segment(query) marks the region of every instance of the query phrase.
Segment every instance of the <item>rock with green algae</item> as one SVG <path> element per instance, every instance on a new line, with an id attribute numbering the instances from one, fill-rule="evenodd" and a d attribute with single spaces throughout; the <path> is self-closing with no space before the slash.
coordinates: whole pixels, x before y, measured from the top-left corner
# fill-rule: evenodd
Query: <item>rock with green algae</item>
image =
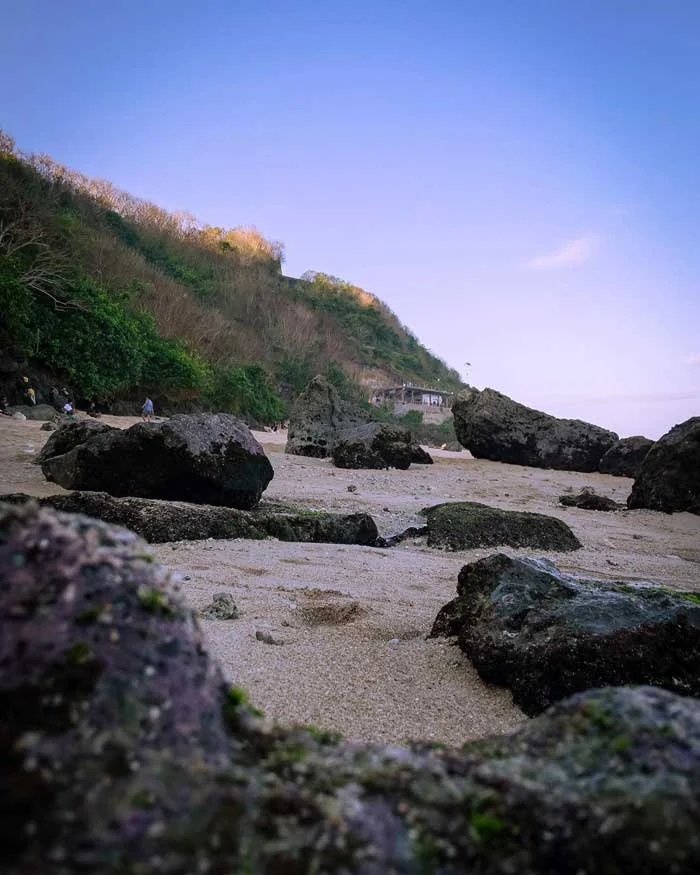
<path id="1" fill-rule="evenodd" d="M 417 745 L 406 748 L 348 743 L 320 730 L 266 728 L 237 688 L 228 689 L 204 648 L 197 623 L 134 535 L 90 520 L 26 505 L 0 508 L 0 754 L 4 782 L 0 805 L 4 873 L 182 873 L 356 873 L 360 875 L 431 873 L 559 873 L 563 872 L 692 873 L 700 868 L 700 702 L 651 688 L 597 690 L 560 704 L 513 735 L 493 738 L 456 750 Z"/>
<path id="2" fill-rule="evenodd" d="M 450 502 L 427 508 L 428 546 L 445 548 L 449 550 L 462 550 L 495 546 L 506 546 L 553 551 L 568 551 L 580 548 L 581 544 L 564 521 L 538 513 L 505 510 L 474 502 Z"/>
<path id="3" fill-rule="evenodd" d="M 103 492 L 77 491 L 36 499 L 22 493 L 0 496 L 0 500 L 15 504 L 37 499 L 41 505 L 72 513 L 81 513 L 109 523 L 127 527 L 152 543 L 187 540 L 246 538 L 255 539 L 275 537 L 283 541 L 374 545 L 379 535 L 374 519 L 367 513 L 341 514 L 284 509 L 269 509 L 261 507 L 251 510 L 143 498 L 115 497 Z"/>
<path id="4" fill-rule="evenodd" d="M 515 702 L 530 716 L 540 712 L 554 702 L 581 691 L 595 687 L 650 683 L 686 695 L 700 696 L 700 594 L 675 592 L 647 585 L 582 579 L 561 573 L 550 561 L 495 554 L 463 567 L 458 578 L 457 597 L 442 608 L 436 618 L 431 635 L 458 636 L 459 644 L 484 680 L 511 688 Z"/>

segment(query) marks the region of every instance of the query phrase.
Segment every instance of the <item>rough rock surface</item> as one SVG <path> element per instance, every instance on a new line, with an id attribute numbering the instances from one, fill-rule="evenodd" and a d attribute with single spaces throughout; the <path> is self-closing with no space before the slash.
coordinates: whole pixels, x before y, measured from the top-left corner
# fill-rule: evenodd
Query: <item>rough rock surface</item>
<path id="1" fill-rule="evenodd" d="M 640 435 L 619 439 L 601 458 L 599 467 L 600 473 L 635 478 L 647 454 L 655 442 L 650 439 Z"/>
<path id="2" fill-rule="evenodd" d="M 567 494 L 559 496 L 559 502 L 562 506 L 571 507 L 576 507 L 582 509 L 600 511 L 614 511 L 626 507 L 619 504 L 614 500 L 608 497 L 597 494 L 591 487 L 585 487 L 577 494 Z"/>
<path id="3" fill-rule="evenodd" d="M 85 491 L 45 497 L 38 500 L 41 505 L 68 512 L 84 514 L 106 522 L 129 528 L 151 543 L 188 540 L 247 538 L 256 540 L 271 537 L 284 541 L 374 545 L 378 536 L 377 524 L 369 514 L 359 513 L 344 515 L 324 512 L 256 510 L 248 511 L 213 506 L 128 497 L 118 498 L 105 493 Z M 14 504 L 35 500 L 24 494 L 0 495 L 0 500 Z"/>
<path id="4" fill-rule="evenodd" d="M 596 687 L 630 684 L 648 684 L 689 695 L 700 696 L 700 594 L 685 594 L 648 586 L 579 579 L 561 573 L 549 561 L 519 558 L 496 554 L 463 567 L 458 577 L 458 596 L 440 610 L 430 635 L 459 635 L 459 645 L 486 681 L 511 688 L 515 702 L 529 715 L 537 714 L 552 703 L 577 692 Z"/>
<path id="5" fill-rule="evenodd" d="M 536 513 L 504 510 L 473 502 L 456 502 L 440 504 L 427 509 L 428 546 L 446 548 L 450 550 L 462 550 L 493 546 L 530 547 L 535 549 L 553 551 L 566 551 L 578 549 L 582 546 L 565 522 L 556 518 Z"/>
<path id="6" fill-rule="evenodd" d="M 5 875 L 138 872 L 142 875 L 245 872 L 255 874 L 321 872 L 337 875 L 511 873 L 609 872 L 648 875 L 697 872 L 700 867 L 700 702 L 650 688 L 596 690 L 563 702 L 513 735 L 488 739 L 457 750 L 347 743 L 319 730 L 267 728 L 246 704 L 243 691 L 227 688 L 207 654 L 197 624 L 132 534 L 83 519 L 25 506 L 0 511 L 0 763 L 4 782 L 0 802 L 0 834 Z"/>
<path id="7" fill-rule="evenodd" d="M 366 422 L 366 416 L 347 402 L 342 400 L 334 386 L 321 376 L 316 376 L 306 387 L 296 400 L 290 416 L 287 442 L 285 452 L 290 454 L 322 458 L 330 456 L 340 434 Z"/>
<path id="8" fill-rule="evenodd" d="M 50 458 L 68 453 L 78 445 L 84 443 L 90 438 L 96 435 L 118 430 L 106 424 L 92 419 L 64 422 L 49 438 L 39 454 L 36 461 L 40 464 Z"/>
<path id="9" fill-rule="evenodd" d="M 13 413 L 20 413 L 24 415 L 27 420 L 40 421 L 52 421 L 59 420 L 61 417 L 51 405 L 45 404 L 39 404 L 35 405 L 17 405 L 8 407 L 8 412 Z"/>
<path id="10" fill-rule="evenodd" d="M 412 440 L 411 445 L 411 462 L 414 464 L 433 464 L 433 459 L 431 455 L 416 442 Z"/>
<path id="11" fill-rule="evenodd" d="M 336 467 L 355 469 L 361 468 L 372 469 L 397 468 L 403 470 L 408 469 L 411 463 L 413 453 L 411 432 L 400 427 L 377 422 L 373 422 L 358 427 L 346 433 L 336 441 L 332 452 L 333 462 Z"/>
<path id="12" fill-rule="evenodd" d="M 694 417 L 673 428 L 652 446 L 642 463 L 627 503 L 629 508 L 645 508 L 667 512 L 686 511 L 700 515 L 700 417 Z"/>
<path id="13" fill-rule="evenodd" d="M 104 491 L 114 495 L 175 500 L 248 509 L 256 505 L 273 476 L 273 469 L 262 448 L 245 424 L 229 414 L 181 414 L 161 423 L 139 423 L 124 431 L 116 429 L 90 438 L 63 455 L 51 457 L 43 462 L 42 469 L 48 479 L 68 489 Z"/>
<path id="14" fill-rule="evenodd" d="M 452 408 L 455 429 L 459 442 L 477 458 L 535 467 L 586 472 L 597 471 L 602 456 L 618 439 L 617 435 L 600 427 L 579 420 L 561 419 L 525 406 L 488 387 L 482 391 L 471 389 L 460 393 Z"/>
<path id="15" fill-rule="evenodd" d="M 203 608 L 201 612 L 202 617 L 209 619 L 224 620 L 237 619 L 239 615 L 239 611 L 232 594 L 223 592 L 225 593 L 217 593 L 214 595 L 211 603 Z"/>

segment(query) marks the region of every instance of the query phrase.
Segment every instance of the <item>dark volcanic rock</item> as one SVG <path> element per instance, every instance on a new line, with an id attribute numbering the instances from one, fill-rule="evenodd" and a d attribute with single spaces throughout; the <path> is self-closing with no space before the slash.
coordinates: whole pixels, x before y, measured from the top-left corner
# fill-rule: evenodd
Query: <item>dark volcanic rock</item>
<path id="1" fill-rule="evenodd" d="M 262 448 L 245 424 L 229 414 L 182 414 L 161 423 L 139 423 L 124 431 L 116 429 L 90 438 L 66 453 L 43 461 L 42 470 L 48 479 L 68 489 L 104 491 L 112 495 L 167 499 L 248 509 L 256 504 L 273 476 L 273 469 Z"/>
<path id="2" fill-rule="evenodd" d="M 285 452 L 289 454 L 322 458 L 330 456 L 340 434 L 366 422 L 366 417 L 358 410 L 348 403 L 342 400 L 334 386 L 321 376 L 316 376 L 306 387 L 296 400 L 290 416 L 287 441 Z"/>
<path id="3" fill-rule="evenodd" d="M 16 412 L 24 415 L 27 420 L 40 421 L 52 421 L 60 419 L 60 416 L 54 408 L 46 404 L 39 404 L 35 405 L 17 405 L 8 407 L 8 412 L 11 414 Z"/>
<path id="4" fill-rule="evenodd" d="M 530 547 L 541 550 L 558 551 L 567 551 L 580 548 L 581 544 L 564 522 L 556 518 L 536 513 L 504 510 L 473 502 L 457 502 L 438 505 L 427 509 L 428 547 L 444 547 L 451 550 L 462 550 L 494 546 Z"/>
<path id="5" fill-rule="evenodd" d="M 64 422 L 49 438 L 39 454 L 36 461 L 40 464 L 55 456 L 64 455 L 80 444 L 85 443 L 88 439 L 96 435 L 117 430 L 110 426 L 93 419 Z"/>
<path id="6" fill-rule="evenodd" d="M 409 431 L 400 427 L 377 422 L 373 422 L 355 428 L 336 441 L 332 452 L 333 462 L 336 467 L 354 469 L 363 468 L 372 469 L 395 468 L 404 470 L 410 467 L 412 456 L 412 439 Z"/>
<path id="7" fill-rule="evenodd" d="M 321 512 L 268 511 L 263 509 L 245 511 L 232 508 L 128 497 L 118 498 L 105 493 L 85 491 L 51 496 L 37 500 L 41 505 L 68 512 L 84 514 L 106 522 L 126 527 L 152 543 L 183 540 L 224 539 L 240 538 L 255 539 L 274 537 L 284 541 L 373 545 L 378 537 L 376 522 L 368 513 L 358 513 L 345 515 Z M 0 495 L 0 501 L 16 504 L 35 500 L 26 494 Z"/>
<path id="8" fill-rule="evenodd" d="M 601 473 L 632 478 L 636 477 L 641 465 L 654 442 L 650 439 L 642 436 L 632 436 L 618 441 L 604 454 L 600 461 L 599 469 Z"/>
<path id="9" fill-rule="evenodd" d="M 598 495 L 591 487 L 584 487 L 578 494 L 566 495 L 560 495 L 559 500 L 560 504 L 567 507 L 576 507 L 582 509 L 600 511 L 613 511 L 621 509 L 626 505 L 621 505 L 612 499 L 605 496 Z"/>
<path id="10" fill-rule="evenodd" d="M 613 872 L 628 875 L 694 874 L 700 867 L 700 702 L 652 688 L 594 690 L 558 705 L 511 736 L 498 736 L 455 750 L 344 743 L 328 732 L 264 728 L 235 687 L 227 692 L 220 672 L 208 657 L 197 624 L 133 535 L 91 521 L 27 506 L 0 511 L 0 760 L 4 786 L 0 799 L 0 834 L 5 875 L 137 872 L 141 875 L 213 873 L 366 875 L 436 873 L 443 875 L 480 875 Z"/>
<path id="11" fill-rule="evenodd" d="M 412 441 L 411 444 L 411 463 L 416 464 L 433 464 L 432 456 L 417 443 Z"/>
<path id="12" fill-rule="evenodd" d="M 600 427 L 578 420 L 560 419 L 525 406 L 494 390 L 488 388 L 482 391 L 470 390 L 460 393 L 452 408 L 455 430 L 460 443 L 476 457 L 514 464 L 536 467 L 587 472 L 597 471 L 602 456 L 618 439 L 617 435 Z"/>
<path id="13" fill-rule="evenodd" d="M 652 446 L 642 463 L 627 503 L 629 508 L 645 508 L 667 512 L 686 511 L 700 515 L 700 417 L 694 417 L 681 424 L 677 425 Z"/>
<path id="14" fill-rule="evenodd" d="M 459 635 L 459 644 L 486 681 L 511 688 L 515 702 L 529 715 L 537 714 L 550 704 L 577 692 L 600 686 L 617 686 L 627 684 L 650 684 L 685 694 L 700 696 L 700 597 L 647 586 L 578 579 L 561 573 L 547 560 L 522 559 L 497 554 L 463 567 L 458 577 L 458 596 L 440 610 L 430 635 Z"/>

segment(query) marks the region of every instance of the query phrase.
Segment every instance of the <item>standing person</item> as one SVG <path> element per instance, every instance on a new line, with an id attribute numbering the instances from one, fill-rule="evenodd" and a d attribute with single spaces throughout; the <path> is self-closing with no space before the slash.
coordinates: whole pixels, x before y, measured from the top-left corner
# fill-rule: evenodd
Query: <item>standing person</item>
<path id="1" fill-rule="evenodd" d="M 150 397 L 146 397 L 145 402 L 142 409 L 142 417 L 144 421 L 148 421 L 153 419 L 154 413 L 154 408 L 153 403 Z"/>
<path id="2" fill-rule="evenodd" d="M 31 405 L 36 405 L 36 394 L 34 388 L 31 386 L 29 386 L 26 391 L 26 395 Z"/>
<path id="3" fill-rule="evenodd" d="M 69 420 L 74 420 L 74 408 L 72 403 L 69 398 L 64 405 L 63 409 L 66 415 Z"/>

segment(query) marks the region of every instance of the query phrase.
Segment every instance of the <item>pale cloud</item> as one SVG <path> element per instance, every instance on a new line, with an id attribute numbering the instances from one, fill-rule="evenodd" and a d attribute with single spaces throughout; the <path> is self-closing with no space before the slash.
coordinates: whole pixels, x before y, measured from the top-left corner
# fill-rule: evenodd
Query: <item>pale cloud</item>
<path id="1" fill-rule="evenodd" d="M 567 242 L 560 248 L 551 253 L 534 257 L 527 262 L 527 266 L 532 269 L 544 270 L 551 269 L 558 269 L 585 262 L 593 256 L 599 246 L 599 236 L 590 234 Z"/>
<path id="2" fill-rule="evenodd" d="M 691 354 L 686 358 L 685 363 L 692 366 L 700 366 L 700 353 Z"/>

